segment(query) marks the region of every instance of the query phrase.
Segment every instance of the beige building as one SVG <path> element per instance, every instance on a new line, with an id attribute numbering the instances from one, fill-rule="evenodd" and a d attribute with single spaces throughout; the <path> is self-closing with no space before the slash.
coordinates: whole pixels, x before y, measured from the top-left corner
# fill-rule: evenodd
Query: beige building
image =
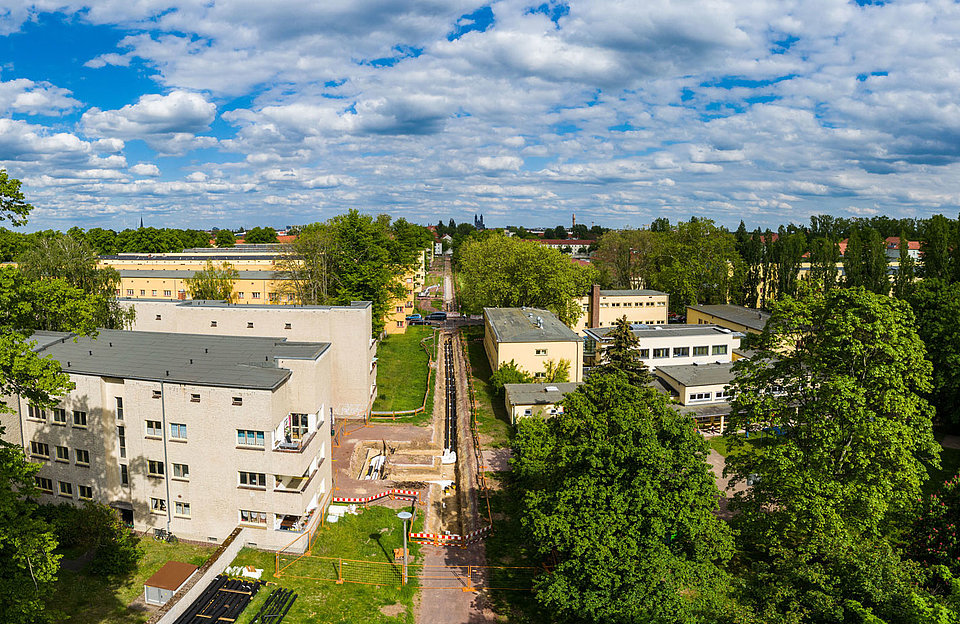
<path id="1" fill-rule="evenodd" d="M 142 532 L 162 527 L 185 539 L 215 542 L 223 539 L 239 524 L 256 530 L 251 542 L 262 548 L 279 548 L 295 539 L 324 509 L 332 493 L 330 421 L 332 365 L 329 343 L 289 341 L 285 339 L 108 330 L 101 330 L 97 339 L 56 332 L 34 333 L 38 354 L 56 359 L 76 387 L 60 399 L 54 410 L 41 410 L 18 397 L 22 444 L 30 460 L 42 464 L 36 481 L 48 502 L 97 500 L 118 509 L 125 520 Z"/>
<path id="2" fill-rule="evenodd" d="M 698 324 L 717 325 L 737 332 L 760 334 L 771 316 L 766 311 L 729 304 L 720 304 L 718 305 L 703 305 L 687 306 L 687 324 Z"/>
<path id="3" fill-rule="evenodd" d="M 532 383 L 530 384 L 505 384 L 505 405 L 511 420 L 511 424 L 515 425 L 519 419 L 537 415 L 550 416 L 562 413 L 563 407 L 556 405 L 565 395 L 577 389 L 582 383 L 556 383 L 552 384 Z"/>
<path id="4" fill-rule="evenodd" d="M 665 326 L 654 326 L 638 325 L 633 327 L 631 331 L 637 339 L 640 358 L 649 369 L 654 370 L 662 366 L 672 366 L 689 364 L 697 365 L 732 362 L 734 350 L 739 349 L 743 334 L 717 325 L 708 325 L 672 324 Z M 602 362 L 603 352 L 612 341 L 613 327 L 585 329 L 584 347 L 585 361 L 589 367 Z"/>
<path id="5" fill-rule="evenodd" d="M 329 356 L 331 363 L 331 393 L 328 403 L 336 416 L 359 416 L 367 412 L 376 394 L 376 340 L 371 338 L 372 310 L 370 302 L 354 302 L 348 306 L 308 306 L 234 305 L 213 301 L 133 301 L 123 300 L 123 304 L 131 304 L 136 313 L 133 330 L 225 336 L 264 337 L 283 337 L 290 341 L 330 343 Z"/>
<path id="6" fill-rule="evenodd" d="M 711 403 L 724 403 L 729 401 L 731 397 L 728 385 L 733 381 L 732 362 L 697 365 L 675 365 L 658 367 L 654 374 L 669 387 L 672 393 L 682 405 L 687 406 Z"/>
<path id="7" fill-rule="evenodd" d="M 631 324 L 647 324 L 651 325 L 666 324 L 669 307 L 669 294 L 654 290 L 602 290 L 598 285 L 594 285 L 589 295 L 578 299 L 583 313 L 572 329 L 581 334 L 588 328 L 609 327 L 615 324 L 624 315 Z"/>
<path id="8" fill-rule="evenodd" d="M 569 382 L 582 382 L 583 340 L 549 311 L 535 308 L 484 308 L 485 341 L 485 348 L 492 370 L 496 370 L 503 364 L 513 360 L 522 369 L 539 378 L 544 377 L 547 361 L 559 362 L 564 359 L 570 363 Z"/>

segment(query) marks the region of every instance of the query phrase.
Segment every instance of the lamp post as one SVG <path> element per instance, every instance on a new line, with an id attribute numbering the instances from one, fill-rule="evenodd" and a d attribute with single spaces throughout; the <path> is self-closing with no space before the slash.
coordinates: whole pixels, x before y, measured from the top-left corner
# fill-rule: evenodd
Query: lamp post
<path id="1" fill-rule="evenodd" d="M 407 540 L 407 522 L 412 516 L 411 512 L 402 511 L 397 514 L 397 517 L 403 520 L 403 562 L 401 586 L 405 585 L 407 582 L 408 571 L 407 570 L 408 561 Z"/>

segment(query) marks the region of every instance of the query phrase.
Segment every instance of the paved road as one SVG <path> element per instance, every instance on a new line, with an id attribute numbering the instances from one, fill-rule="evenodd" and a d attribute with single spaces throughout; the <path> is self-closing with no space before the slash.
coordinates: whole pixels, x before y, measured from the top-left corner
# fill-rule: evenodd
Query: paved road
<path id="1" fill-rule="evenodd" d="M 462 591 L 466 584 L 466 565 L 483 565 L 485 560 L 483 543 L 478 543 L 466 548 L 452 548 L 424 546 L 421 551 L 425 554 L 424 561 L 425 566 L 445 566 L 434 568 L 426 568 L 424 576 L 430 577 L 423 580 L 419 603 L 416 612 L 416 623 L 421 624 L 477 624 L 497 621 L 497 617 L 490 608 L 489 601 L 484 592 Z"/>

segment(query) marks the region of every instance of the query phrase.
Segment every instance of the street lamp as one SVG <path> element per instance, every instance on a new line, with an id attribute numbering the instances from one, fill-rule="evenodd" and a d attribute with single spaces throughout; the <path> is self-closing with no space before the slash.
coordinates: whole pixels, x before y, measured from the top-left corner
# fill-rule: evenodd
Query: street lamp
<path id="1" fill-rule="evenodd" d="M 407 539 L 407 521 L 412 518 L 412 513 L 406 511 L 402 511 L 397 514 L 397 517 L 403 520 L 403 564 L 401 584 L 402 586 L 406 584 L 408 579 L 408 572 L 407 568 L 408 562 Z"/>

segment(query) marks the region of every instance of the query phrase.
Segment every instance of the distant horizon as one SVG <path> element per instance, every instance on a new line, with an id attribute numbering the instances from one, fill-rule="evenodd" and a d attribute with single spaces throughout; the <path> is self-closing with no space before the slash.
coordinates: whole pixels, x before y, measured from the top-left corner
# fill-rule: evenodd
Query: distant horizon
<path id="1" fill-rule="evenodd" d="M 482 212 L 489 225 L 555 226 L 571 220 L 616 228 L 701 216 L 733 230 L 741 219 L 761 228 L 808 221 L 813 214 L 923 218 L 939 213 L 955 217 L 960 204 L 960 74 L 951 71 L 959 52 L 960 5 L 927 2 L 739 3 L 730 1 L 632 4 L 611 0 L 445 3 L 422 0 L 391 6 L 297 2 L 239 5 L 182 0 L 86 4 L 80 0 L 51 13 L 46 4 L 14 3 L 0 19 L 0 167 L 22 182 L 28 201 L 37 207 L 26 230 L 106 227 L 118 231 L 144 222 L 156 227 L 228 227 L 230 223 L 322 221 L 352 208 L 431 224 L 440 213 L 461 223 Z"/>

